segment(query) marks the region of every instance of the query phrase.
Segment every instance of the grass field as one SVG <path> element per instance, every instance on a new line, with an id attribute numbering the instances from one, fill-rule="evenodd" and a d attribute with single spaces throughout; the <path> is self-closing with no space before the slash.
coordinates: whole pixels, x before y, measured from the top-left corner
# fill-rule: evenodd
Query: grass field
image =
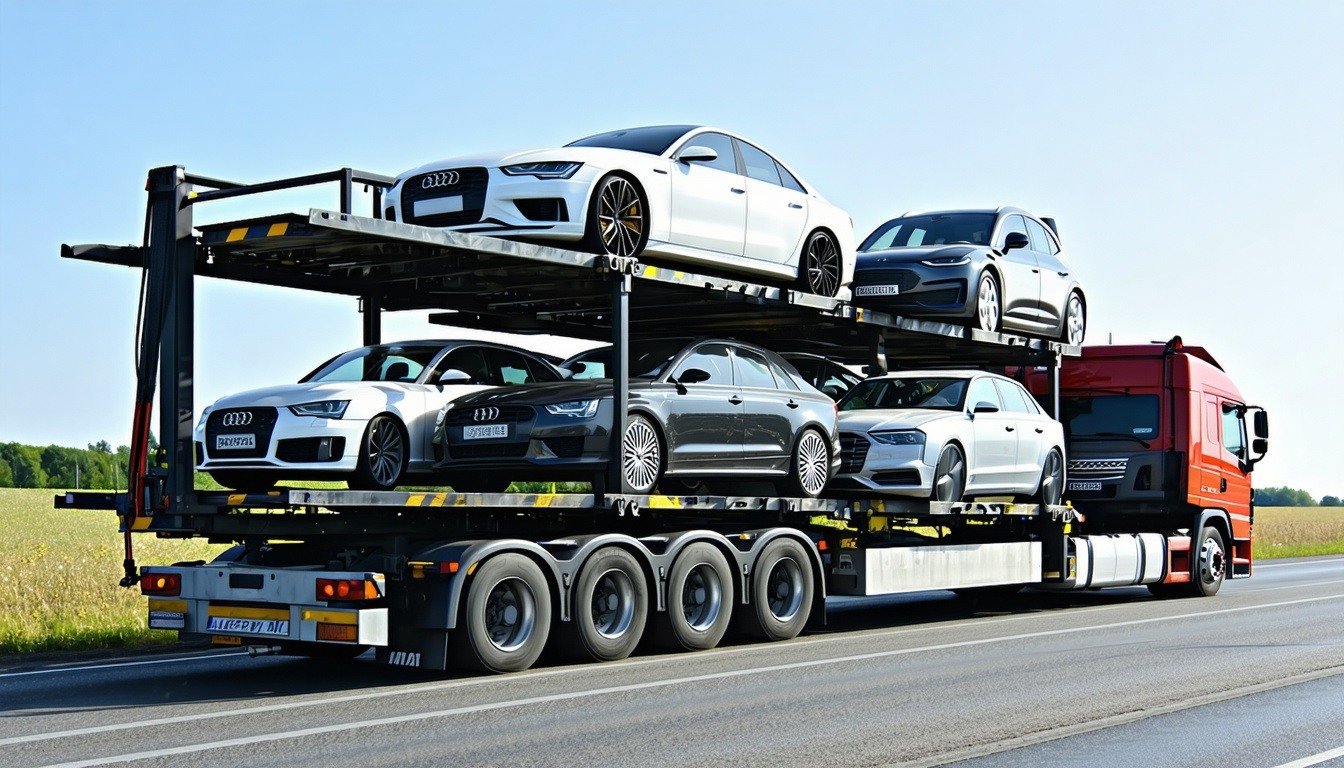
<path id="1" fill-rule="evenodd" d="M 0 489 L 0 572 L 0 654 L 66 649 L 111 647 L 173 640 L 176 634 L 145 629 L 145 603 L 138 590 L 120 589 L 122 550 L 115 516 L 109 512 L 52 510 L 53 490 Z M 1255 554 L 1257 559 L 1344 553 L 1344 508 L 1279 508 L 1257 508 Z M 193 540 L 169 540 L 140 535 L 134 540 L 139 564 L 159 564 L 211 558 L 226 547 Z"/>

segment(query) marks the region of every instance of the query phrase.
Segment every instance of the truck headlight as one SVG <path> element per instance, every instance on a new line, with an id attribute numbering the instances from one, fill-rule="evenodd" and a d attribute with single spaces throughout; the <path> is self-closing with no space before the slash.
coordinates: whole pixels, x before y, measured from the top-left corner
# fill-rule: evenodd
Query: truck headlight
<path id="1" fill-rule="evenodd" d="M 925 434 L 917 430 L 903 430 L 899 431 L 882 431 L 869 433 L 869 437 L 876 442 L 887 445 L 908 445 L 921 446 L 925 444 L 926 438 Z"/>
<path id="2" fill-rule="evenodd" d="M 498 169 L 507 176 L 533 176 L 539 179 L 567 179 L 573 176 L 582 165 L 582 162 L 535 162 L 503 166 Z"/>
<path id="3" fill-rule="evenodd" d="M 342 418 L 347 409 L 349 400 L 325 400 L 289 406 L 290 411 L 298 416 L 338 419 Z"/>
<path id="4" fill-rule="evenodd" d="M 597 398 L 590 400 L 577 400 L 545 405 L 545 409 L 552 415 L 569 416 L 577 418 L 592 418 L 596 413 L 600 402 Z"/>

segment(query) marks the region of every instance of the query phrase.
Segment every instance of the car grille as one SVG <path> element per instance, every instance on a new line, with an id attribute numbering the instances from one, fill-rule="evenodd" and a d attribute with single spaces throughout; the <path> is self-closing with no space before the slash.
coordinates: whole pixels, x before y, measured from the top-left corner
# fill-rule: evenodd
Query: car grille
<path id="1" fill-rule="evenodd" d="M 525 455 L 529 445 L 526 441 L 520 442 L 485 444 L 455 443 L 448 446 L 448 453 L 451 458 L 456 459 L 513 458 L 518 458 Z"/>
<path id="2" fill-rule="evenodd" d="M 1067 465 L 1068 476 L 1070 480 L 1085 480 L 1094 481 L 1117 480 L 1123 479 L 1127 470 L 1128 458 L 1116 458 L 1112 459 L 1078 459 L 1070 460 Z"/>
<path id="3" fill-rule="evenodd" d="M 504 406 L 465 406 L 450 410 L 445 418 L 445 424 L 452 425 L 461 425 L 495 423 L 509 423 L 524 422 L 532 420 L 535 410 L 530 406 L 510 405 Z M 498 415 L 490 414 L 491 418 L 476 419 L 477 410 L 486 408 L 497 408 Z"/>
<path id="4" fill-rule="evenodd" d="M 586 438 L 582 436 L 546 437 L 543 441 L 547 448 L 559 458 L 576 458 L 582 455 Z"/>
<path id="5" fill-rule="evenodd" d="M 277 419 L 277 409 L 272 407 L 222 409 L 211 413 L 206 422 L 206 440 L 205 447 L 208 455 L 213 459 L 250 458 L 261 458 L 266 456 Z M 235 435 L 237 434 L 252 434 L 256 436 L 254 449 L 215 451 L 217 435 Z M 249 424 L 238 426 L 226 426 L 222 423 L 227 415 L 246 414 L 250 415 Z"/>
<path id="6" fill-rule="evenodd" d="M 920 281 L 918 274 L 909 269 L 875 268 L 868 269 L 857 268 L 853 280 L 853 286 L 896 285 L 902 291 L 909 291 L 918 285 Z"/>
<path id="7" fill-rule="evenodd" d="M 867 438 L 857 434 L 840 434 L 841 447 L 840 456 L 841 460 L 840 473 L 850 474 L 862 471 L 871 444 Z"/>
<path id="8" fill-rule="evenodd" d="M 402 220 L 408 223 L 434 227 L 444 227 L 475 223 L 481 220 L 485 204 L 489 175 L 486 167 L 451 169 L 451 173 L 456 173 L 459 177 L 455 184 L 436 186 L 426 189 L 423 185 L 428 177 L 441 178 L 449 169 L 413 176 L 407 179 L 402 188 L 400 209 Z M 415 205 L 417 201 L 445 198 L 455 196 L 462 196 L 462 211 L 438 213 L 421 216 L 415 216 Z"/>
<path id="9" fill-rule="evenodd" d="M 282 439 L 277 441 L 276 456 L 278 460 L 290 463 L 308 463 L 338 461 L 343 457 L 345 448 L 345 437 L 311 437 L 307 438 Z"/>

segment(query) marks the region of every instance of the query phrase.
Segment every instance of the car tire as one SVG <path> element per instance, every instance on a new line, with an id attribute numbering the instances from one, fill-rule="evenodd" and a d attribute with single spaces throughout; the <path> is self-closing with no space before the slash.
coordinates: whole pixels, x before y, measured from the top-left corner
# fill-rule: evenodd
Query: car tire
<path id="1" fill-rule="evenodd" d="M 1066 302 L 1064 316 L 1061 322 L 1061 328 L 1059 338 L 1061 342 L 1072 345 L 1081 345 L 1085 339 L 1086 329 L 1086 305 L 1078 291 L 1072 291 Z"/>
<path id="2" fill-rule="evenodd" d="M 561 624 L 561 632 L 567 641 L 562 644 L 572 656 L 596 661 L 610 661 L 626 658 L 635 650 L 644 633 L 650 605 L 647 578 L 637 559 L 629 552 L 618 547 L 606 547 L 594 553 L 584 564 L 577 578 L 572 595 L 572 613 L 570 622 Z"/>
<path id="3" fill-rule="evenodd" d="M 934 501 L 957 503 L 964 498 L 966 486 L 966 462 L 964 454 L 958 446 L 949 443 L 942 450 L 935 468 L 930 498 Z"/>
<path id="4" fill-rule="evenodd" d="M 805 242 L 799 257 L 797 285 L 798 290 L 808 293 L 831 297 L 836 296 L 840 291 L 843 274 L 843 258 L 838 244 L 833 236 L 824 231 L 819 230 L 812 233 Z"/>
<path id="5" fill-rule="evenodd" d="M 792 639 L 802 632 L 809 619 L 815 595 L 815 584 L 811 557 L 802 543 L 792 538 L 779 538 L 766 545 L 757 558 L 752 568 L 751 600 L 745 617 L 749 634 L 770 641 Z"/>
<path id="6" fill-rule="evenodd" d="M 1002 327 L 1003 306 L 1001 286 L 994 274 L 987 270 L 982 272 L 978 281 L 975 297 L 975 313 L 972 318 L 973 327 L 983 331 L 992 332 L 999 332 Z"/>
<path id="7" fill-rule="evenodd" d="M 383 413 L 371 419 L 360 442 L 358 461 L 356 469 L 348 484 L 351 489 L 382 491 L 394 490 L 403 476 L 409 460 L 409 442 L 405 429 L 395 417 Z"/>
<path id="8" fill-rule="evenodd" d="M 1061 452 L 1057 448 L 1052 448 L 1046 458 L 1036 491 L 1031 497 L 1032 502 L 1043 505 L 1059 505 L 1062 501 L 1065 478 L 1064 464 Z"/>
<path id="9" fill-rule="evenodd" d="M 731 621 L 735 595 L 733 573 L 723 552 L 709 542 L 696 542 L 685 547 L 678 555 L 668 573 L 666 611 L 658 615 L 655 624 L 654 639 L 660 646 L 680 650 L 705 650 L 715 647 L 721 641 Z"/>
<path id="10" fill-rule="evenodd" d="M 532 666 L 545 648 L 551 627 L 552 605 L 549 585 L 539 566 L 524 554 L 504 553 L 488 559 L 476 570 L 468 587 L 462 615 L 456 628 L 449 632 L 455 663 L 469 670 L 499 672 L 522 671 Z"/>
<path id="11" fill-rule="evenodd" d="M 660 432 L 652 420 L 642 414 L 631 414 L 628 419 L 625 435 L 622 444 L 622 469 L 625 482 L 632 494 L 651 494 L 660 481 L 665 464 L 666 451 Z"/>
<path id="12" fill-rule="evenodd" d="M 650 226 L 647 200 L 635 182 L 627 176 L 613 173 L 601 178 L 594 188 L 586 219 L 585 234 L 582 243 L 584 249 L 593 253 L 625 257 L 638 257 L 647 245 Z"/>
<path id="13" fill-rule="evenodd" d="M 790 474 L 781 484 L 782 495 L 799 498 L 818 498 L 830 480 L 831 458 L 830 448 L 824 435 L 815 429 L 807 428 L 802 431 L 794 444 L 790 465 Z"/>
<path id="14" fill-rule="evenodd" d="M 217 470 L 209 472 L 210 476 L 220 485 L 226 488 L 247 492 L 267 492 L 276 485 L 278 478 L 274 473 L 265 471 L 239 470 Z"/>

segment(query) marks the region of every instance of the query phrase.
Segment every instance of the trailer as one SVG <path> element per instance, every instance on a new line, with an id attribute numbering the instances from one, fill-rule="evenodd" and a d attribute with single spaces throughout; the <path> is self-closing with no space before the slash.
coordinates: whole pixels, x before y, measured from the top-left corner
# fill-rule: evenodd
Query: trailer
<path id="1" fill-rule="evenodd" d="M 990 501 L 951 503 L 859 497 L 691 496 L 632 494 L 614 460 L 591 493 L 463 494 L 446 489 L 373 491 L 285 488 L 263 493 L 204 492 L 194 486 L 193 285 L 198 275 L 345 295 L 358 300 L 365 344 L 380 342 L 382 311 L 435 310 L 430 319 L 447 325 L 527 334 L 546 333 L 612 343 L 613 402 L 626 402 L 630 343 L 658 336 L 727 335 L 782 351 L 812 351 L 880 373 L 891 368 L 954 366 L 1030 371 L 1050 412 L 1059 414 L 1060 365 L 1081 350 L 1059 343 L 880 313 L 837 299 L 744 280 L 697 274 L 670 266 L 382 220 L 380 195 L 392 179 L 351 169 L 249 185 L 194 175 L 176 166 L 150 170 L 144 242 L 134 246 L 65 245 L 63 257 L 141 269 L 143 275 L 130 483 L 121 494 L 70 493 L 56 497 L 57 507 L 116 510 L 126 542 L 123 587 L 138 584 L 149 599 L 149 625 L 216 642 L 312 656 L 354 656 L 372 647 L 382 663 L 431 669 L 466 667 L 501 672 L 529 668 L 548 645 L 563 655 L 600 661 L 623 658 L 643 643 L 687 651 L 714 647 L 732 630 L 770 641 L 789 639 L 824 620 L 827 595 L 875 595 L 946 589 L 986 596 L 1033 586 L 1056 589 L 1191 583 L 1190 529 L 1088 531 L 1086 509 Z M 193 227 L 194 209 L 212 201 L 321 183 L 339 184 L 340 207 Z M 132 552 L 135 534 L 206 538 L 235 545 L 214 561 L 138 568 Z M 357 185 L 372 189 L 372 216 L 352 212 Z M 148 439 L 157 394 L 161 448 L 150 456 Z M 617 408 L 610 455 L 618 456 L 626 413 Z"/>

